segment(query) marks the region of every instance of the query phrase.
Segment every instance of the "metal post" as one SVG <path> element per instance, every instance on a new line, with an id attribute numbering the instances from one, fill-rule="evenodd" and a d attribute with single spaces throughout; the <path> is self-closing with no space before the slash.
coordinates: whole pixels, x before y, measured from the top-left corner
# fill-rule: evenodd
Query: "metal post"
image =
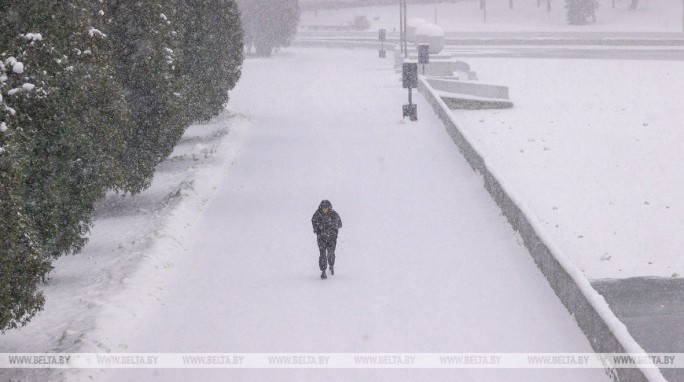
<path id="1" fill-rule="evenodd" d="M 403 13 L 402 0 L 399 0 L 399 8 L 400 30 L 399 32 L 400 36 L 399 40 L 400 46 L 400 52 L 404 53 L 403 52 L 403 39 L 404 35 L 403 32 L 404 28 L 403 21 Z"/>
<path id="2" fill-rule="evenodd" d="M 403 0 L 403 7 L 404 27 L 404 50 L 405 58 L 408 58 L 408 52 L 407 31 L 407 11 L 406 0 Z"/>
<path id="3" fill-rule="evenodd" d="M 407 36 L 407 9 L 406 0 L 402 0 L 403 2 L 403 14 L 404 34 L 404 53 L 406 60 L 408 57 Z"/>
<path id="4" fill-rule="evenodd" d="M 409 103 L 402 106 L 402 117 L 410 117 L 411 121 L 417 121 L 417 105 L 413 104 L 412 99 L 412 88 L 418 88 L 418 70 L 417 63 L 412 62 L 410 63 L 403 63 L 402 68 L 402 87 L 408 89 L 409 95 L 408 93 Z"/>

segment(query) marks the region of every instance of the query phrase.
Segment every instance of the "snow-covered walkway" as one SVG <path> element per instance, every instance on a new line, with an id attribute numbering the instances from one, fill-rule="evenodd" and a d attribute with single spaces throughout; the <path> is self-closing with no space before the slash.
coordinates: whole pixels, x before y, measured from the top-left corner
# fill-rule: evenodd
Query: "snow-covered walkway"
<path id="1" fill-rule="evenodd" d="M 472 172 L 423 98 L 417 94 L 419 122 L 401 122 L 401 106 L 408 98 L 389 60 L 378 60 L 374 50 L 287 50 L 272 58 L 248 60 L 229 108 L 250 115 L 252 126 L 238 159 L 226 172 L 224 180 L 185 244 L 186 252 L 161 279 L 148 281 L 161 291 L 159 300 L 129 290 L 131 306 L 109 306 L 100 321 L 97 342 L 118 352 L 591 352 L 589 343 L 561 304 L 481 184 L 481 178 Z M 299 370 L 83 370 L 81 376 L 115 380 L 205 381 L 210 380 L 348 380 L 607 381 L 601 370 Z M 321 199 L 330 199 L 343 221 L 337 253 L 336 275 L 320 281 L 315 238 L 309 221 Z"/>

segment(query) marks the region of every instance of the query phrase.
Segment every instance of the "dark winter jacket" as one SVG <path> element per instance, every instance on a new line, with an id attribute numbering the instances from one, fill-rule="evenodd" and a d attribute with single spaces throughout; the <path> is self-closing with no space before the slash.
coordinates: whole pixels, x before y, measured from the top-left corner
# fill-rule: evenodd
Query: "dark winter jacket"
<path id="1" fill-rule="evenodd" d="M 312 218 L 312 222 L 314 233 L 319 236 L 322 235 L 325 237 L 336 237 L 340 228 L 342 227 L 342 223 L 338 214 L 333 210 L 330 202 L 326 200 L 323 200 L 314 214 Z M 324 213 L 322 209 L 326 207 L 328 208 L 328 212 Z"/>

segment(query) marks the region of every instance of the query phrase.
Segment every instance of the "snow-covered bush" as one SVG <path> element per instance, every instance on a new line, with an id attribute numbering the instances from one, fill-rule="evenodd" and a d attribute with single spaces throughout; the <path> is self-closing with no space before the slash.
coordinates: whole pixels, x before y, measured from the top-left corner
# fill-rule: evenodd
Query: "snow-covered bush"
<path id="1" fill-rule="evenodd" d="M 228 100 L 227 92 L 236 84 L 242 59 L 242 39 L 234 0 L 213 0 L 211 6 L 196 7 L 193 21 L 203 20 L 209 24 L 198 41 L 186 24 L 178 22 L 181 12 L 198 5 L 189 0 L 155 0 L 135 2 L 120 0 L 34 0 L 26 2 L 0 2 L 0 228 L 0 331 L 24 325 L 42 307 L 44 300 L 36 285 L 50 272 L 52 258 L 77 252 L 85 245 L 95 203 L 109 190 L 138 192 L 149 185 L 156 165 L 168 156 L 193 118 L 208 118 L 218 113 Z"/>
<path id="2" fill-rule="evenodd" d="M 23 325 L 41 309 L 44 303 L 44 298 L 37 287 L 40 280 L 45 277 L 50 268 L 50 262 L 35 242 L 35 230 L 26 214 L 24 197 L 26 158 L 19 154 L 23 138 L 13 124 L 16 111 L 7 103 L 8 83 L 9 77 L 20 75 L 23 71 L 23 65 L 11 57 L 0 63 L 0 172 L 0 221 L 2 240 L 0 240 L 0 332 Z M 7 51 L 0 51 L 0 55 L 6 58 Z M 4 47 L 12 49 L 6 45 L 0 45 Z M 0 42 L 4 42 L 1 37 Z"/>
<path id="3" fill-rule="evenodd" d="M 125 141 L 121 130 L 110 128 L 125 113 L 120 110 L 122 98 L 108 72 L 107 57 L 101 53 L 101 37 L 88 34 L 92 24 L 89 0 L 73 0 L 65 1 L 35 0 L 30 2 L 5 3 L 0 16 L 3 33 L 0 38 L 4 68 L 0 90 L 3 101 L 1 119 L 4 132 L 0 141 L 3 187 L 0 203 L 3 213 L 1 227 L 21 227 L 21 232 L 4 234 L 0 266 L 0 279 L 5 282 L 0 288 L 0 328 L 11 328 L 24 323 L 42 306 L 42 299 L 35 286 L 50 268 L 50 258 L 79 251 L 86 242 L 94 204 L 105 192 L 119 181 L 118 161 Z M 24 253 L 13 252 L 13 248 L 23 248 Z"/>

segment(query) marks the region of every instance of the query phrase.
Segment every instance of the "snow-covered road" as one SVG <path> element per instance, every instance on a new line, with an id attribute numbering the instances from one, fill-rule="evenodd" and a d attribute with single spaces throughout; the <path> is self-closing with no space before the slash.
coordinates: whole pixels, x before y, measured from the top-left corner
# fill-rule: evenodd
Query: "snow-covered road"
<path id="1" fill-rule="evenodd" d="M 224 175 L 225 179 L 184 245 L 187 250 L 159 280 L 148 280 L 161 290 L 159 300 L 130 292 L 131 307 L 111 306 L 100 321 L 100 343 L 118 352 L 592 352 L 588 342 L 549 286 L 482 185 L 481 178 L 472 172 L 423 98 L 417 95 L 419 122 L 401 122 L 401 107 L 407 97 L 389 60 L 378 60 L 373 50 L 285 50 L 272 59 L 248 59 L 238 88 L 232 93 L 231 109 L 251 116 L 251 129 L 238 159 Z M 187 381 L 191 380 L 353 380 L 604 381 L 603 370 L 327 370 L 301 369 L 295 370 L 83 370 L 84 379 Z M 319 279 L 316 241 L 309 221 L 321 199 L 330 199 L 344 222 L 338 244 L 336 274 L 325 281 Z"/>

